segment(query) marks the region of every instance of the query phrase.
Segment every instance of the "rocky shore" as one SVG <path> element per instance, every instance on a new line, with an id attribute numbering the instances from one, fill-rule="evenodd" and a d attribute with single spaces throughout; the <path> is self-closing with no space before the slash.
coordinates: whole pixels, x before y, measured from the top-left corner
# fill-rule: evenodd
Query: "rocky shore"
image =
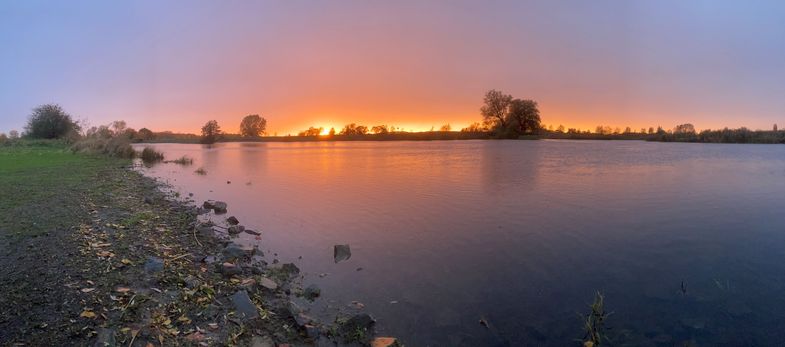
<path id="1" fill-rule="evenodd" d="M 190 346 L 372 346 L 376 347 L 401 345 L 395 339 L 374 336 L 375 320 L 368 313 L 338 318 L 331 322 L 321 322 L 311 317 L 294 299 L 318 300 L 321 292 L 316 286 L 301 287 L 300 269 L 293 263 L 267 263 L 260 250 L 234 241 L 231 234 L 255 232 L 242 226 L 236 218 L 223 218 L 229 207 L 219 202 L 209 202 L 197 207 L 161 190 L 160 184 L 127 167 L 105 167 L 91 187 L 66 198 L 67 205 L 50 207 L 69 211 L 71 217 L 43 240 L 3 241 L 4 259 L 33 257 L 19 253 L 26 247 L 45 260 L 38 264 L 26 262 L 3 272 L 5 298 L 2 302 L 4 312 L 0 319 L 4 332 L 0 333 L 4 345 L 165 346 L 179 345 Z"/>

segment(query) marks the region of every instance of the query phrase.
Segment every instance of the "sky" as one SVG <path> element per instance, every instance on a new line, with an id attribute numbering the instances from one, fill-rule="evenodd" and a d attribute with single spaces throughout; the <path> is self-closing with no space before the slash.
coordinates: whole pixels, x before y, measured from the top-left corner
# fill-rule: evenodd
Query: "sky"
<path id="1" fill-rule="evenodd" d="M 785 1 L 668 0 L 416 1 L 27 1 L 0 1 L 0 131 L 21 130 L 33 106 L 56 102 L 77 119 L 96 125 L 124 119 L 130 127 L 196 133 L 207 120 L 216 119 L 225 131 L 236 132 L 243 116 L 255 113 L 267 118 L 269 134 L 295 133 L 310 126 L 339 128 L 350 121 L 367 125 L 388 124 L 411 130 L 425 130 L 448 123 L 456 130 L 478 120 L 484 92 L 496 88 L 517 97 L 537 100 L 544 124 L 591 129 L 598 125 L 639 128 L 660 125 L 666 128 L 689 121 L 699 129 L 742 126 L 768 130 L 775 122 L 785 126 Z"/>

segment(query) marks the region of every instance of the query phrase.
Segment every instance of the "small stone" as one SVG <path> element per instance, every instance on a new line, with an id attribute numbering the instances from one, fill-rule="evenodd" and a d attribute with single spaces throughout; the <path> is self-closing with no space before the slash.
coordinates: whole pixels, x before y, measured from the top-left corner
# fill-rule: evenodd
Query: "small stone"
<path id="1" fill-rule="evenodd" d="M 319 337 L 320 335 L 320 330 L 316 325 L 310 324 L 304 324 L 303 327 L 305 328 L 306 334 L 309 338 L 315 339 Z"/>
<path id="2" fill-rule="evenodd" d="M 227 231 L 228 233 L 234 235 L 241 233 L 244 231 L 245 231 L 245 227 L 241 225 L 233 225 L 229 227 L 228 226 Z"/>
<path id="3" fill-rule="evenodd" d="M 251 341 L 251 347 L 276 347 L 272 338 L 268 336 L 254 336 Z"/>
<path id="4" fill-rule="evenodd" d="M 320 288 L 319 288 L 314 284 L 312 284 L 305 288 L 303 292 L 303 297 L 310 301 L 313 301 L 320 296 L 321 292 Z"/>
<path id="5" fill-rule="evenodd" d="M 341 261 L 347 260 L 351 258 L 351 252 L 350 247 L 347 243 L 347 245 L 335 245 L 334 248 L 334 259 L 335 263 L 337 263 Z"/>
<path id="6" fill-rule="evenodd" d="M 155 257 L 150 256 L 152 257 L 148 257 L 147 261 L 145 263 L 144 268 L 145 272 L 149 273 L 153 273 L 161 271 L 164 269 L 164 262 L 162 259 Z"/>
<path id="7" fill-rule="evenodd" d="M 147 204 L 153 204 L 153 198 L 149 196 L 145 196 L 144 199 L 144 203 Z"/>
<path id="8" fill-rule="evenodd" d="M 257 308 L 250 298 L 245 290 L 241 290 L 232 295 L 231 300 L 236 312 L 238 317 L 242 319 L 253 319 L 258 317 L 258 313 Z"/>
<path id="9" fill-rule="evenodd" d="M 216 214 L 222 214 L 227 212 L 227 203 L 221 201 L 217 201 L 214 203 L 213 210 Z"/>
<path id="10" fill-rule="evenodd" d="M 115 332 L 114 329 L 105 328 L 101 328 L 98 333 L 97 339 L 93 347 L 112 347 L 116 346 Z"/>
<path id="11" fill-rule="evenodd" d="M 237 225 L 239 224 L 239 220 L 234 216 L 231 216 L 226 219 L 226 220 L 228 224 L 233 225 Z"/>
<path id="12" fill-rule="evenodd" d="M 239 266 L 235 264 L 227 262 L 223 262 L 225 263 L 222 263 L 220 268 L 220 272 L 226 276 L 231 276 L 239 274 L 242 272 L 242 268 Z"/>
<path id="13" fill-rule="evenodd" d="M 256 249 L 254 247 L 247 245 L 243 245 L 232 242 L 227 245 L 222 252 L 225 258 L 229 260 L 233 260 L 239 258 L 246 258 L 250 257 L 254 255 Z"/>
<path id="14" fill-rule="evenodd" d="M 401 346 L 397 339 L 392 337 L 377 337 L 373 339 L 371 343 L 371 347 L 397 347 Z"/>
<path id="15" fill-rule="evenodd" d="M 244 232 L 252 235 L 259 236 L 261 235 L 261 233 L 253 230 L 247 229 L 245 229 Z"/>
<path id="16" fill-rule="evenodd" d="M 273 280 L 266 277 L 260 277 L 259 284 L 260 285 L 265 288 L 269 290 L 274 291 L 278 288 L 278 284 L 274 281 Z"/>

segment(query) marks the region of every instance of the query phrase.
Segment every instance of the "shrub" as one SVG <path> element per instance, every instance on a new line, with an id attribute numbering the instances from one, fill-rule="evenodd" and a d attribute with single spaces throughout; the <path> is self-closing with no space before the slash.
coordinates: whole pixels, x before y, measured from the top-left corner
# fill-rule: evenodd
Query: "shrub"
<path id="1" fill-rule="evenodd" d="M 72 151 L 82 153 L 107 155 L 122 158 L 126 158 L 130 159 L 135 157 L 136 153 L 132 147 L 129 139 L 122 137 L 113 137 L 107 138 L 96 136 L 92 137 L 87 137 L 77 142 L 71 147 Z"/>
<path id="2" fill-rule="evenodd" d="M 164 155 L 160 152 L 156 151 L 154 148 L 150 147 L 145 147 L 141 152 L 139 156 L 141 158 L 143 162 L 148 163 L 152 163 L 161 161 L 164 159 Z"/>
<path id="3" fill-rule="evenodd" d="M 28 137 L 39 139 L 50 139 L 70 137 L 79 132 L 80 126 L 72 120 L 71 116 L 64 111 L 59 105 L 53 104 L 46 104 L 34 108 L 29 118 L 25 130 Z"/>

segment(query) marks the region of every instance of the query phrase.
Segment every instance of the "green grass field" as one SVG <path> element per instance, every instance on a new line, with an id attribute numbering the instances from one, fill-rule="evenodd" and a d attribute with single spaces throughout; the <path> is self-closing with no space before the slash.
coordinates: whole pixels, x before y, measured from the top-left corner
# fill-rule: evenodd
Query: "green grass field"
<path id="1" fill-rule="evenodd" d="M 4 236 L 14 235 L 21 236 L 31 236 L 47 232 L 57 228 L 72 226 L 77 219 L 85 217 L 77 214 L 80 197 L 93 189 L 99 173 L 106 168 L 128 164 L 127 161 L 102 157 L 73 154 L 62 144 L 55 142 L 20 143 L 14 146 L 0 146 L 0 233 Z"/>

